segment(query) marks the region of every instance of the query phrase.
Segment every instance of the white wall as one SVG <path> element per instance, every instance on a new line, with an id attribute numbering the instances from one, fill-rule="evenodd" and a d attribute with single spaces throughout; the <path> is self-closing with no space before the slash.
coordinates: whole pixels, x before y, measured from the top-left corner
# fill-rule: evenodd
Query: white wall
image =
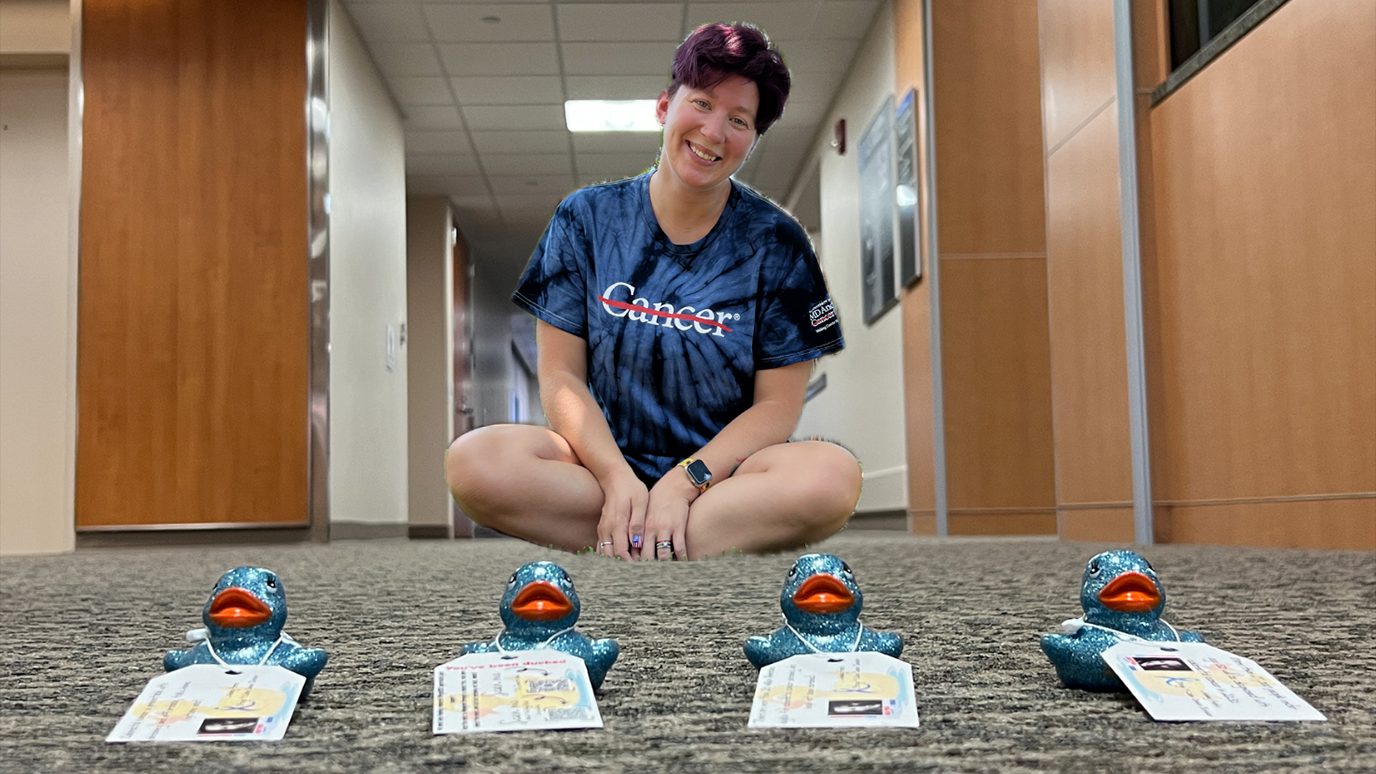
<path id="1" fill-rule="evenodd" d="M 332 0 L 329 11 L 328 82 L 330 113 L 330 409 L 329 491 L 331 523 L 406 524 L 408 504 L 407 382 L 407 350 L 397 342 L 393 368 L 385 367 L 388 326 L 398 337 L 406 316 L 406 232 L 403 130 L 400 115 L 342 4 Z"/>
<path id="2" fill-rule="evenodd" d="M 807 403 L 796 435 L 817 435 L 839 441 L 856 453 L 863 465 L 866 479 L 857 511 L 907 510 L 906 467 L 900 309 L 896 305 L 868 327 L 864 320 L 860 263 L 858 139 L 885 99 L 893 94 L 895 75 L 893 12 L 887 3 L 878 12 L 834 104 L 822 124 L 824 130 L 814 141 L 814 155 L 820 158 L 822 233 L 818 251 L 848 344 L 842 352 L 821 359 L 813 378 L 826 374 L 827 387 Z M 848 150 L 843 157 L 829 147 L 832 125 L 844 117 L 848 127 Z"/>
<path id="3" fill-rule="evenodd" d="M 20 57 L 32 58 L 37 56 L 54 55 L 65 58 L 71 47 L 71 0 L 0 0 L 0 57 L 6 64 Z"/>
<path id="4" fill-rule="evenodd" d="M 443 476 L 443 455 L 453 437 L 453 246 L 451 211 L 446 198 L 430 197 L 407 200 L 408 345 L 409 485 L 409 524 L 414 525 L 449 525 L 452 500 Z"/>
<path id="5" fill-rule="evenodd" d="M 74 544 L 72 488 L 73 430 L 75 419 L 74 333 L 75 269 L 69 250 L 68 110 L 68 72 L 64 70 L 0 70 L 0 216 L 0 554 L 70 551 Z"/>

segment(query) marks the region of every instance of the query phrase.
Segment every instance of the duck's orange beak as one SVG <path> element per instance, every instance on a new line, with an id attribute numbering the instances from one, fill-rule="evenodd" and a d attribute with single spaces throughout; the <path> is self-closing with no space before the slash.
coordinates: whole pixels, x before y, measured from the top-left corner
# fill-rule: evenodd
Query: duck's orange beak
<path id="1" fill-rule="evenodd" d="M 816 614 L 823 614 L 840 612 L 850 608 L 854 601 L 854 597 L 846 586 L 838 579 L 830 575 L 822 574 L 807 578 L 793 596 L 794 603 L 805 612 Z"/>
<path id="2" fill-rule="evenodd" d="M 209 617 L 216 625 L 226 628 L 244 628 L 256 626 L 271 619 L 272 612 L 266 603 L 247 590 L 239 587 L 232 587 L 218 593 L 212 602 Z"/>
<path id="3" fill-rule="evenodd" d="M 1109 583 L 1099 594 L 1099 601 L 1107 607 L 1115 611 L 1137 613 L 1150 611 L 1160 602 L 1161 597 L 1154 582 L 1145 574 L 1133 571 L 1119 576 Z"/>
<path id="4" fill-rule="evenodd" d="M 539 621 L 557 620 L 569 614 L 573 608 L 569 599 L 558 587 L 548 581 L 537 581 L 522 588 L 513 601 L 512 610 L 516 615 L 526 620 Z"/>

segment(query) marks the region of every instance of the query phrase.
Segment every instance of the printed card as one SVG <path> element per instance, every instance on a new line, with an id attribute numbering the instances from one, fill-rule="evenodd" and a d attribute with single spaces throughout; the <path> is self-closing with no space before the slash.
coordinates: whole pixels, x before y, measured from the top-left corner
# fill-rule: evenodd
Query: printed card
<path id="1" fill-rule="evenodd" d="M 106 739 L 111 742 L 246 741 L 277 741 L 283 738 L 307 678 L 279 666 L 235 666 L 232 671 L 218 665 L 192 665 L 152 679 Z"/>
<path id="2" fill-rule="evenodd" d="M 1149 643 L 1133 641 L 1119 643 L 1100 654 L 1154 719 L 1160 721 L 1271 721 L 1326 720 L 1325 716 L 1291 691 L 1256 663 L 1204 643 Z"/>
<path id="3" fill-rule="evenodd" d="M 794 656 L 761 669 L 748 725 L 752 727 L 884 727 L 917 728 L 919 724 L 911 666 L 905 662 L 877 652 L 809 654 Z"/>
<path id="4" fill-rule="evenodd" d="M 433 734 L 585 728 L 601 728 L 603 724 L 585 664 L 581 659 L 552 649 L 500 653 L 468 654 L 434 669 Z"/>

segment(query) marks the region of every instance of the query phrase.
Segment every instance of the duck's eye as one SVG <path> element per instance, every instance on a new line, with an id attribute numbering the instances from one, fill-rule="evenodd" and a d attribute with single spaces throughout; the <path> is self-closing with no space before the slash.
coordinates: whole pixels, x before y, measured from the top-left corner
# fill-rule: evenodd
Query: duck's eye
<path id="1" fill-rule="evenodd" d="M 270 575 L 266 577 L 265 583 L 268 587 L 272 589 L 276 589 L 279 585 L 275 576 Z"/>
<path id="2" fill-rule="evenodd" d="M 791 579 L 797 577 L 797 567 L 795 566 L 790 569 L 787 577 Z"/>
<path id="3" fill-rule="evenodd" d="M 1096 560 L 1089 565 L 1089 574 L 1092 576 L 1097 576 L 1100 574 L 1101 570 L 1099 563 Z"/>
<path id="4" fill-rule="evenodd" d="M 514 572 L 509 578 L 506 585 L 510 586 L 515 584 L 517 580 L 517 576 Z"/>
<path id="5" fill-rule="evenodd" d="M 842 566 L 842 570 L 845 574 L 853 577 L 854 573 L 847 563 L 843 562 Z"/>
<path id="6" fill-rule="evenodd" d="M 1145 560 L 1144 561 L 1148 570 L 1154 572 L 1154 568 L 1150 562 Z"/>
<path id="7" fill-rule="evenodd" d="M 560 574 L 562 578 L 565 582 L 571 582 L 571 578 L 567 571 L 561 569 Z"/>

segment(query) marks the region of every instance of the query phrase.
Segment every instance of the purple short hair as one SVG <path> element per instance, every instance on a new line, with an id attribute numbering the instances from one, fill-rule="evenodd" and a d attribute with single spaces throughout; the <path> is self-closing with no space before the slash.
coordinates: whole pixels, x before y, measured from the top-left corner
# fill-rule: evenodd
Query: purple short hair
<path id="1" fill-rule="evenodd" d="M 782 114 L 791 86 L 791 77 L 780 53 L 762 30 L 752 24 L 738 22 L 704 24 L 693 31 L 678 47 L 674 59 L 668 93 L 672 96 L 682 84 L 695 89 L 711 88 L 733 74 L 755 82 L 759 92 L 759 106 L 755 120 L 756 135 L 762 135 Z"/>

